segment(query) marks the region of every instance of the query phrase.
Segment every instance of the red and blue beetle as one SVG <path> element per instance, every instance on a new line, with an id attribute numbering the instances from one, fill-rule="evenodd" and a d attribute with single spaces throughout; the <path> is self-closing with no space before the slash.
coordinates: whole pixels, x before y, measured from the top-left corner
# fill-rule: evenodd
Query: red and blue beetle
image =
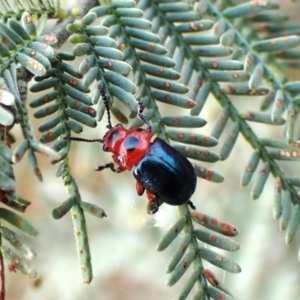
<path id="1" fill-rule="evenodd" d="M 106 107 L 108 120 L 107 131 L 102 139 L 91 140 L 79 138 L 67 138 L 71 140 L 90 142 L 99 142 L 103 144 L 103 151 L 112 153 L 113 162 L 98 167 L 95 171 L 100 171 L 106 168 L 110 168 L 114 172 L 119 173 L 125 170 L 130 170 L 134 167 L 133 175 L 137 181 L 136 186 L 137 194 L 142 195 L 146 189 L 148 199 L 151 205 L 151 209 L 148 213 L 153 214 L 158 211 L 159 202 L 164 202 L 170 205 L 178 206 L 187 203 L 194 209 L 195 208 L 190 199 L 196 188 L 196 177 L 193 166 L 186 157 L 181 154 L 160 138 L 156 138 L 151 142 L 152 137 L 151 126 L 149 122 L 143 114 L 143 107 L 141 102 L 138 102 L 138 117 L 148 125 L 146 129 L 141 128 L 125 129 L 120 123 L 112 127 L 110 119 L 110 112 L 107 99 L 102 87 L 98 84 L 98 89 Z M 114 162 L 118 167 L 115 169 Z"/>

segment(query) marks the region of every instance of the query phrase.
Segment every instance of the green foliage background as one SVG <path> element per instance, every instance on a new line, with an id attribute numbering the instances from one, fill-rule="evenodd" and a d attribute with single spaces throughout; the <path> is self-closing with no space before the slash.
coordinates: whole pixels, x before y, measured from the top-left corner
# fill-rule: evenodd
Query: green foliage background
<path id="1" fill-rule="evenodd" d="M 51 165 L 49 158 L 39 155 L 38 162 L 43 175 L 43 183 L 39 183 L 33 175 L 26 157 L 14 167 L 17 189 L 20 196 L 33 202 L 24 215 L 39 229 L 39 236 L 29 240 L 38 255 L 32 263 L 41 275 L 41 283 L 37 288 L 24 275 L 6 272 L 7 299 L 106 299 L 110 300 L 119 299 L 173 299 L 186 284 L 187 276 L 183 277 L 174 287 L 167 287 L 166 282 L 169 277 L 165 272 L 166 265 L 175 248 L 176 240 L 165 252 L 156 252 L 155 247 L 162 234 L 178 219 L 177 210 L 164 204 L 157 215 L 149 216 L 146 212 L 146 197 L 137 197 L 135 190 L 135 182 L 130 172 L 115 174 L 108 171 L 94 174 L 93 170 L 97 166 L 110 161 L 110 155 L 102 151 L 101 145 L 73 143 L 69 158 L 72 173 L 80 190 L 82 200 L 103 207 L 109 218 L 101 219 L 86 215 L 94 277 L 90 285 L 81 284 L 82 278 L 77 266 L 78 262 L 71 220 L 68 214 L 60 220 L 53 220 L 51 212 L 66 199 L 65 188 L 61 179 L 55 177 L 57 165 Z M 214 164 L 206 163 L 201 164 L 218 172 L 224 176 L 224 182 L 218 184 L 199 179 L 197 189 L 192 199 L 198 210 L 212 216 L 235 225 L 241 233 L 234 239 L 242 246 L 239 251 L 231 253 L 218 251 L 239 264 L 242 270 L 240 274 L 231 274 L 204 262 L 204 267 L 210 268 L 236 299 L 244 300 L 257 299 L 298 299 L 300 294 L 299 282 L 300 272 L 297 256 L 299 245 L 299 231 L 295 237 L 295 241 L 287 247 L 284 242 L 285 234 L 278 229 L 278 221 L 273 220 L 272 211 L 274 188 L 274 178 L 269 178 L 258 201 L 250 201 L 251 185 L 242 189 L 239 185 L 240 177 L 253 150 L 240 134 L 228 159 Z M 200 116 L 207 121 L 207 125 L 196 130 L 199 134 L 210 135 L 221 109 L 213 95 L 209 95 Z M 230 101 L 241 111 L 248 110 L 259 111 L 264 97 L 238 96 L 230 96 Z M 249 122 L 254 132 L 260 137 L 284 138 L 284 126 L 272 126 L 253 122 Z M 298 81 L 298 73 L 282 63 L 276 64 L 276 57 L 265 58 L 265 54 L 260 54 L 270 64 L 277 79 L 283 74 L 292 82 Z M 100 138 L 105 132 L 105 117 L 94 130 L 86 127 L 80 136 L 88 138 Z M 285 1 L 276 14 L 288 14 L 292 19 L 298 16 L 299 4 Z M 173 114 L 189 114 L 187 110 L 158 102 L 159 111 L 162 116 Z M 256 36 L 249 19 L 236 20 L 236 29 L 244 28 L 241 32 L 251 40 L 251 35 Z M 285 175 L 299 175 L 298 162 L 279 162 Z M 222 12 L 222 7 L 232 7 L 246 1 L 207 1 Z M 13 131 L 17 143 L 23 139 L 21 131 L 16 125 Z M 29 109 L 34 129 L 42 123 L 33 117 L 34 110 Z M 221 136 L 219 145 L 212 150 L 219 153 L 226 138 Z M 63 49 L 72 52 L 72 46 L 66 42 Z M 28 103 L 39 94 L 29 94 Z M 79 57 L 73 65 L 77 68 L 81 61 Z M 263 81 L 262 85 L 269 86 L 268 81 Z M 40 134 L 36 129 L 36 137 L 40 138 Z M 249 33 L 245 28 L 249 25 Z M 225 133 L 230 129 L 227 125 Z"/>

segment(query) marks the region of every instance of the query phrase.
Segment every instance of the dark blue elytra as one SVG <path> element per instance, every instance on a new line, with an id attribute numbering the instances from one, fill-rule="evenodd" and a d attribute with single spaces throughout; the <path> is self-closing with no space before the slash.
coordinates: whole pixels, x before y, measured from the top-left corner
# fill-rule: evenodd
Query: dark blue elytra
<path id="1" fill-rule="evenodd" d="M 144 188 L 155 195 L 164 202 L 170 205 L 181 205 L 189 201 L 196 188 L 196 176 L 192 165 L 187 159 L 163 140 L 159 138 L 156 138 L 150 147 L 149 151 L 139 162 L 136 166 L 133 173 L 136 180 L 142 184 Z"/>

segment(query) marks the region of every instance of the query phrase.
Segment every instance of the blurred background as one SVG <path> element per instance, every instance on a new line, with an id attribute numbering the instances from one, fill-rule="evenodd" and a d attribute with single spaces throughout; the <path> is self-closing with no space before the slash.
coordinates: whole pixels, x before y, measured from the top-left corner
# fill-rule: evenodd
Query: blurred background
<path id="1" fill-rule="evenodd" d="M 39 164 L 44 180 L 41 184 L 33 175 L 26 157 L 14 167 L 20 196 L 32 202 L 25 215 L 39 229 L 39 235 L 29 240 L 38 255 L 32 263 L 41 275 L 40 283 L 36 284 L 22 274 L 6 272 L 7 299 L 33 300 L 37 299 L 92 300 L 162 300 L 174 298 L 178 293 L 188 278 L 188 273 L 173 287 L 165 286 L 168 276 L 165 272 L 169 259 L 177 245 L 176 241 L 164 252 L 156 252 L 156 245 L 162 235 L 177 219 L 176 208 L 164 205 L 156 215 L 151 216 L 146 213 L 147 196 L 137 197 L 135 189 L 135 182 L 131 171 L 116 175 L 109 170 L 94 172 L 95 167 L 111 161 L 111 155 L 103 152 L 100 144 L 73 143 L 70 158 L 70 164 L 84 201 L 94 203 L 105 209 L 108 218 L 98 219 L 86 214 L 86 219 L 92 258 L 94 278 L 90 285 L 83 284 L 78 262 L 71 218 L 69 213 L 60 220 L 53 220 L 51 211 L 60 205 L 67 197 L 62 181 L 55 176 L 58 165 L 51 165 L 49 158 L 39 155 Z M 208 264 L 204 265 L 214 271 L 218 278 L 233 294 L 239 300 L 264 299 L 262 300 L 300 299 L 300 265 L 297 258 L 300 241 L 299 231 L 294 242 L 288 246 L 284 243 L 284 233 L 279 231 L 279 224 L 272 218 L 273 178 L 269 178 L 260 200 L 250 201 L 250 187 L 240 188 L 239 179 L 252 152 L 246 141 L 240 136 L 228 160 L 214 164 L 201 164 L 221 173 L 226 180 L 219 185 L 198 179 L 198 187 L 192 199 L 198 210 L 232 224 L 236 226 L 240 233 L 235 239 L 240 243 L 241 249 L 234 253 L 223 253 L 241 266 L 242 273 L 232 275 Z M 202 134 L 210 134 L 213 124 L 220 111 L 219 104 L 211 97 L 200 115 L 208 121 L 206 126 L 196 131 Z M 252 128 L 262 137 L 282 137 L 282 127 L 259 125 Z M 259 109 L 261 98 L 235 98 L 235 106 L 249 108 L 247 101 L 251 101 L 251 110 Z M 80 137 L 93 138 L 101 138 L 105 131 L 105 122 L 99 124 L 96 130 L 85 129 Z M 299 14 L 299 4 L 292 4 L 288 1 L 281 1 L 284 5 L 281 10 L 294 18 Z M 299 176 L 299 164 L 287 163 L 281 165 L 285 173 Z M 166 106 L 161 105 L 161 115 L 174 113 Z M 20 129 L 16 127 L 14 133 L 18 143 L 22 139 Z M 291 72 L 288 76 L 293 80 L 299 80 L 299 75 Z M 41 123 L 32 118 L 32 122 L 37 126 Z M 186 110 L 176 113 L 187 114 Z M 36 136 L 41 136 L 37 131 Z"/>

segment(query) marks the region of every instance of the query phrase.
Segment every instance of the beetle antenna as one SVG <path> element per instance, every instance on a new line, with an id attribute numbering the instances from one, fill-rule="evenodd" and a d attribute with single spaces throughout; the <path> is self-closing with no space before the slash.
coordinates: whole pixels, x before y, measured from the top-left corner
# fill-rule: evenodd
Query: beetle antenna
<path id="1" fill-rule="evenodd" d="M 146 129 L 149 131 L 151 131 L 151 125 L 147 118 L 146 117 L 143 113 L 144 108 L 143 105 L 142 101 L 139 98 L 138 103 L 138 114 L 137 114 L 140 119 L 146 124 L 148 128 Z"/>
<path id="2" fill-rule="evenodd" d="M 78 141 L 85 142 L 98 142 L 103 143 L 103 140 L 101 139 L 88 139 L 75 137 L 71 137 L 65 136 L 66 137 L 62 137 L 66 140 Z"/>
<path id="3" fill-rule="evenodd" d="M 109 107 L 108 100 L 104 91 L 103 87 L 99 84 L 98 83 L 97 87 L 104 103 L 107 113 L 108 125 L 106 126 L 108 129 L 112 128 L 111 121 L 110 111 Z"/>

